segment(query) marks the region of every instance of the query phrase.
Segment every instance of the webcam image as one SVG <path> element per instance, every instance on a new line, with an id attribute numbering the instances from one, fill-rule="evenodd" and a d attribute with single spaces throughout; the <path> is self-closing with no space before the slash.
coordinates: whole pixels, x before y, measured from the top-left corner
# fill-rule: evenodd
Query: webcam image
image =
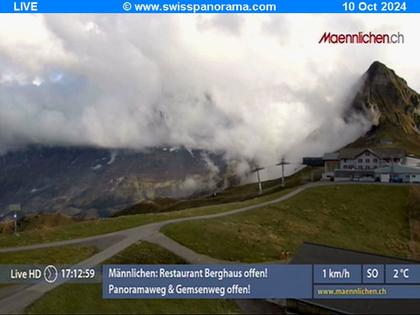
<path id="1" fill-rule="evenodd" d="M 0 314 L 420 314 L 420 66 L 419 7 L 414 2 L 272 0 L 174 2 L 158 0 L 149 2 L 41 0 L 37 2 L 0 0 Z"/>

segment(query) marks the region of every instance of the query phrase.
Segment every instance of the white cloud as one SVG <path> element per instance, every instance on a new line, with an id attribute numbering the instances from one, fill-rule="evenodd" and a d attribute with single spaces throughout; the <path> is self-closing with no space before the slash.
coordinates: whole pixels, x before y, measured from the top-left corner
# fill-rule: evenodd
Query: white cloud
<path id="1" fill-rule="evenodd" d="M 361 131 L 358 127 L 345 125 L 339 117 L 357 80 L 374 60 L 381 60 L 393 68 L 415 88 L 420 90 L 420 82 L 416 81 L 419 68 L 416 53 L 419 49 L 419 40 L 416 33 L 420 24 L 414 16 L 285 15 L 209 16 L 187 15 L 143 16 L 97 15 L 2 16 L 0 29 L 0 151 L 31 143 L 68 144 L 87 144 L 115 148 L 143 148 L 153 146 L 180 146 L 225 151 L 230 155 L 257 159 L 262 163 L 271 163 L 283 155 L 311 154 L 333 149 L 358 136 Z M 321 45 L 317 42 L 324 31 L 339 32 L 380 31 L 400 31 L 406 35 L 406 44 L 389 46 Z M 315 132 L 321 132 L 323 136 L 313 137 Z"/>

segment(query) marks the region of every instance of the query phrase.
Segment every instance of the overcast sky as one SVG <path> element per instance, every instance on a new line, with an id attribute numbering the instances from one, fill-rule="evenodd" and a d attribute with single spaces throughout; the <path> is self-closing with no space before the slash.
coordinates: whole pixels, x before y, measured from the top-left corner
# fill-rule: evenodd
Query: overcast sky
<path id="1" fill-rule="evenodd" d="M 334 149 L 356 138 L 364 130 L 359 126 L 346 126 L 339 117 L 360 77 L 374 60 L 381 60 L 406 79 L 412 88 L 420 91 L 419 64 L 420 21 L 416 15 L 397 16 L 373 15 L 182 15 L 152 15 L 28 15 L 2 16 L 0 20 L 0 152 L 32 143 L 67 145 L 87 144 L 113 148 L 139 148 L 184 145 L 188 147 L 227 152 L 229 156 L 255 158 L 262 163 L 270 163 L 283 155 L 315 154 Z M 403 32 L 406 38 L 405 45 L 338 45 L 317 44 L 324 31 L 339 32 Z"/>

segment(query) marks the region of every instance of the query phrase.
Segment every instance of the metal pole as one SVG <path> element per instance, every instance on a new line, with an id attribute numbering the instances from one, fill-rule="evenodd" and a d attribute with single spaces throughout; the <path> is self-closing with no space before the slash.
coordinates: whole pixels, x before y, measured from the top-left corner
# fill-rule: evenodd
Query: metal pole
<path id="1" fill-rule="evenodd" d="M 257 172 L 257 177 L 259 190 L 259 194 L 262 194 L 263 190 L 262 191 L 262 186 L 260 178 L 259 169 L 257 169 L 256 174 Z"/>
<path id="2" fill-rule="evenodd" d="M 284 167 L 285 163 L 284 164 L 284 159 L 282 159 L 282 165 L 281 163 L 282 171 L 282 187 L 286 186 L 285 185 L 284 171 Z"/>
<path id="3" fill-rule="evenodd" d="M 17 233 L 17 213 L 15 210 L 14 217 L 14 232 L 16 236 Z"/>
<path id="4" fill-rule="evenodd" d="M 284 167 L 285 165 L 290 164 L 290 162 L 286 162 L 284 156 L 281 160 L 281 162 L 276 164 L 277 165 L 281 165 L 282 172 L 281 179 L 281 186 L 284 187 L 285 187 L 285 182 Z"/>

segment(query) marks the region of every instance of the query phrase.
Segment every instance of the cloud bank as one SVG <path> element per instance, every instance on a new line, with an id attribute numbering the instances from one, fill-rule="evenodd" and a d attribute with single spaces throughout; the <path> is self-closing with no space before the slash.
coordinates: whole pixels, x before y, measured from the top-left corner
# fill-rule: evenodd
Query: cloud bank
<path id="1" fill-rule="evenodd" d="M 420 66 L 414 53 L 420 50 L 416 30 L 420 25 L 414 17 L 297 15 L 183 15 L 147 16 L 98 15 L 26 16 L 2 16 L 0 23 L 0 153 L 30 144 L 73 145 L 92 145 L 109 148 L 131 148 L 140 149 L 159 146 L 182 146 L 224 152 L 230 157 L 254 159 L 261 164 L 271 164 L 283 156 L 291 158 L 332 150 L 356 138 L 368 125 L 345 125 L 340 116 L 347 105 L 359 78 L 374 60 L 381 60 L 405 77 L 412 87 L 419 90 L 420 82 L 415 80 Z M 346 45 L 340 46 L 317 44 L 324 31 L 339 32 L 377 31 L 383 32 L 400 31 L 406 35 L 406 44 L 397 46 Z"/>

